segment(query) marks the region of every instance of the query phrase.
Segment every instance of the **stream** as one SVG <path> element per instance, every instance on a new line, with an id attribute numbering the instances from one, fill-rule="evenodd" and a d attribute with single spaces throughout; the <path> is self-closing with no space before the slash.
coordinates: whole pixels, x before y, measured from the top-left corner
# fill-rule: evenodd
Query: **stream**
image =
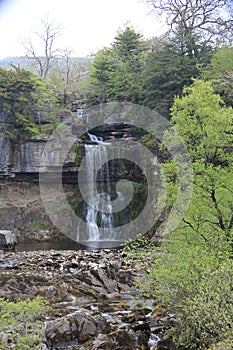
<path id="1" fill-rule="evenodd" d="M 46 330 L 48 349 L 77 349 L 77 343 L 68 340 L 75 338 L 73 327 L 65 338 L 65 343 L 60 344 L 60 339 L 65 337 L 60 333 L 67 321 L 73 317 L 83 317 L 82 325 L 89 324 L 99 317 L 103 318 L 110 329 L 104 335 L 100 333 L 92 339 L 87 340 L 80 349 L 100 350 L 104 348 L 103 341 L 110 344 L 119 341 L 129 342 L 131 344 L 121 349 L 138 350 L 142 349 L 154 350 L 162 333 L 162 328 L 160 324 L 160 316 L 155 312 L 156 306 L 153 300 L 141 298 L 135 285 L 138 278 L 138 271 L 135 267 L 135 262 L 126 260 L 125 255 L 121 250 L 104 249 L 100 250 L 86 250 L 78 245 L 73 246 L 73 241 L 67 240 L 58 242 L 26 243 L 17 245 L 16 252 L 6 252 L 0 254 L 0 297 L 11 299 L 19 299 L 34 295 L 40 295 L 48 300 L 53 311 L 47 320 Z M 82 331 L 88 333 L 89 325 Z M 53 333 L 48 333 L 52 326 Z M 73 250 L 68 250 L 71 244 Z"/>

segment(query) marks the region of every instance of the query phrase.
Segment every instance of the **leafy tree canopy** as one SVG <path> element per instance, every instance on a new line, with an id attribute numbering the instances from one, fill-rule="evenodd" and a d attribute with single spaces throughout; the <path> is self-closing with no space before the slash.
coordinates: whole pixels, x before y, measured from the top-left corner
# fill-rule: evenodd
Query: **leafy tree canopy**
<path id="1" fill-rule="evenodd" d="M 160 38 L 160 44 L 147 54 L 143 74 L 143 103 L 151 108 L 158 110 L 163 115 L 169 118 L 170 116 L 170 109 L 173 104 L 175 95 L 181 96 L 184 86 L 189 86 L 192 82 L 192 78 L 197 78 L 200 74 L 202 68 L 209 62 L 212 55 L 212 48 L 208 47 L 201 47 L 197 56 L 193 57 L 188 56 L 184 49 L 180 44 L 178 37 L 171 37 L 169 38 Z"/>
<path id="2" fill-rule="evenodd" d="M 203 79 L 211 81 L 215 91 L 220 94 L 226 105 L 233 107 L 233 47 L 225 47 L 218 48 L 214 55 L 211 62 L 206 68 L 203 73 Z"/>
<path id="3" fill-rule="evenodd" d="M 48 117 L 53 105 L 55 105 L 56 101 L 52 91 L 48 87 L 42 79 L 37 77 L 28 71 L 14 66 L 11 70 L 0 68 L 0 109 L 6 116 L 2 129 L 10 138 L 15 138 L 20 136 L 37 135 L 41 132 L 36 124 L 34 119 L 36 112 L 42 110 L 48 112 Z"/>
<path id="4" fill-rule="evenodd" d="M 92 104 L 116 100 L 119 101 L 125 100 L 137 103 L 139 102 L 141 89 L 140 81 L 141 67 L 144 49 L 144 42 L 141 38 L 140 34 L 136 33 L 134 29 L 130 27 L 126 27 L 124 30 L 120 30 L 115 38 L 111 48 L 105 48 L 99 51 L 96 56 L 92 67 L 88 87 L 88 101 Z"/>

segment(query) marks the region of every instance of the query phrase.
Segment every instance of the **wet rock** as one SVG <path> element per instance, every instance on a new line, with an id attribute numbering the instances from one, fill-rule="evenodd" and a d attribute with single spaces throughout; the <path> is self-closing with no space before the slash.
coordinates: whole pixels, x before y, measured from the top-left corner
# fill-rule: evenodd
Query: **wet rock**
<path id="1" fill-rule="evenodd" d="M 155 309 L 152 301 L 142 301 L 135 286 L 139 274 L 134 271 L 130 262 L 124 260 L 122 252 L 118 251 L 52 251 L 5 252 L 0 255 L 0 264 L 11 264 L 12 270 L 0 266 L 0 297 L 4 297 L 12 301 L 21 299 L 32 298 L 39 295 L 45 298 L 51 306 L 46 322 L 46 344 L 49 349 L 99 350 L 101 349 L 150 350 L 149 342 L 152 325 L 158 334 L 156 325 L 160 326 L 157 316 L 166 321 L 167 314 L 159 309 L 156 313 L 151 312 Z M 12 269 L 18 267 L 17 273 Z M 128 269 L 121 268 L 126 265 Z"/>
<path id="2" fill-rule="evenodd" d="M 92 346 L 89 350 L 136 350 L 135 341 L 134 337 L 124 330 L 119 330 L 106 335 L 99 335 L 94 341 Z"/>
<path id="3" fill-rule="evenodd" d="M 69 320 L 65 318 L 61 319 L 59 319 L 47 324 L 46 327 L 46 337 L 49 344 L 52 345 L 59 342 L 72 340 L 72 332 Z"/>
<path id="4" fill-rule="evenodd" d="M 0 230 L 0 249 L 6 250 L 10 250 L 14 249 L 17 242 L 16 235 L 12 231 L 6 230 Z"/>
<path id="5" fill-rule="evenodd" d="M 149 350 L 148 341 L 148 340 L 145 336 L 140 334 L 138 335 L 122 329 L 117 330 L 106 335 L 100 334 L 91 344 L 84 348 L 82 349 L 95 350 Z"/>
<path id="6" fill-rule="evenodd" d="M 172 342 L 172 338 L 164 336 L 158 343 L 155 348 L 155 350 L 176 350 L 176 347 L 173 341 Z"/>
<path id="7" fill-rule="evenodd" d="M 110 327 L 104 318 L 100 315 L 96 316 L 92 316 L 78 311 L 67 315 L 57 320 L 51 321 L 46 324 L 46 338 L 48 345 L 53 347 L 60 343 L 69 342 L 74 340 L 78 343 L 83 343 L 96 336 L 101 333 L 107 333 L 110 331 Z"/>

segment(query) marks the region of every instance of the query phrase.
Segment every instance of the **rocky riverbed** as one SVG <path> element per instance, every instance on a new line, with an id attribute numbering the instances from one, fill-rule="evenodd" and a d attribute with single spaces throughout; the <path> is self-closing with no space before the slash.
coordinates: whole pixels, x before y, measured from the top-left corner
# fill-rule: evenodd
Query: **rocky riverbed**
<path id="1" fill-rule="evenodd" d="M 140 298 L 136 285 L 139 280 L 143 281 L 144 277 L 139 273 L 140 267 L 135 260 L 127 260 L 124 252 L 111 250 L 93 251 L 80 250 L 76 251 L 52 251 L 18 252 L 0 252 L 0 297 L 13 301 L 19 300 L 32 299 L 39 295 L 49 302 L 50 307 L 48 315 L 44 319 L 44 335 L 41 341 L 41 349 L 45 349 L 116 350 L 146 350 L 159 349 L 159 343 L 165 349 L 159 339 L 171 321 L 172 315 L 167 315 L 166 311 L 152 300 Z M 11 331 L 6 329 L 4 337 L 7 344 L 7 333 Z"/>

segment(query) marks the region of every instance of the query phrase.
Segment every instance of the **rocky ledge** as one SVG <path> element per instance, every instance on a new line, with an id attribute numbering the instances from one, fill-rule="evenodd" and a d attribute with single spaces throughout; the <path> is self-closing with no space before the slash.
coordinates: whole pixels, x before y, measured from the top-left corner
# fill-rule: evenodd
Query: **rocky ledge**
<path id="1" fill-rule="evenodd" d="M 39 295 L 46 299 L 50 304 L 49 312 L 44 319 L 45 330 L 41 348 L 45 349 L 116 350 L 143 350 L 158 349 L 158 338 L 171 321 L 171 315 L 167 315 L 165 311 L 151 300 L 142 299 L 136 287 L 137 281 L 145 278 L 138 273 L 137 262 L 126 260 L 124 252 L 107 250 L 99 251 L 81 251 L 48 251 L 26 252 L 1 252 L 0 257 L 0 297 L 13 301 L 33 298 Z M 7 330 L 4 338 L 7 343 Z"/>

